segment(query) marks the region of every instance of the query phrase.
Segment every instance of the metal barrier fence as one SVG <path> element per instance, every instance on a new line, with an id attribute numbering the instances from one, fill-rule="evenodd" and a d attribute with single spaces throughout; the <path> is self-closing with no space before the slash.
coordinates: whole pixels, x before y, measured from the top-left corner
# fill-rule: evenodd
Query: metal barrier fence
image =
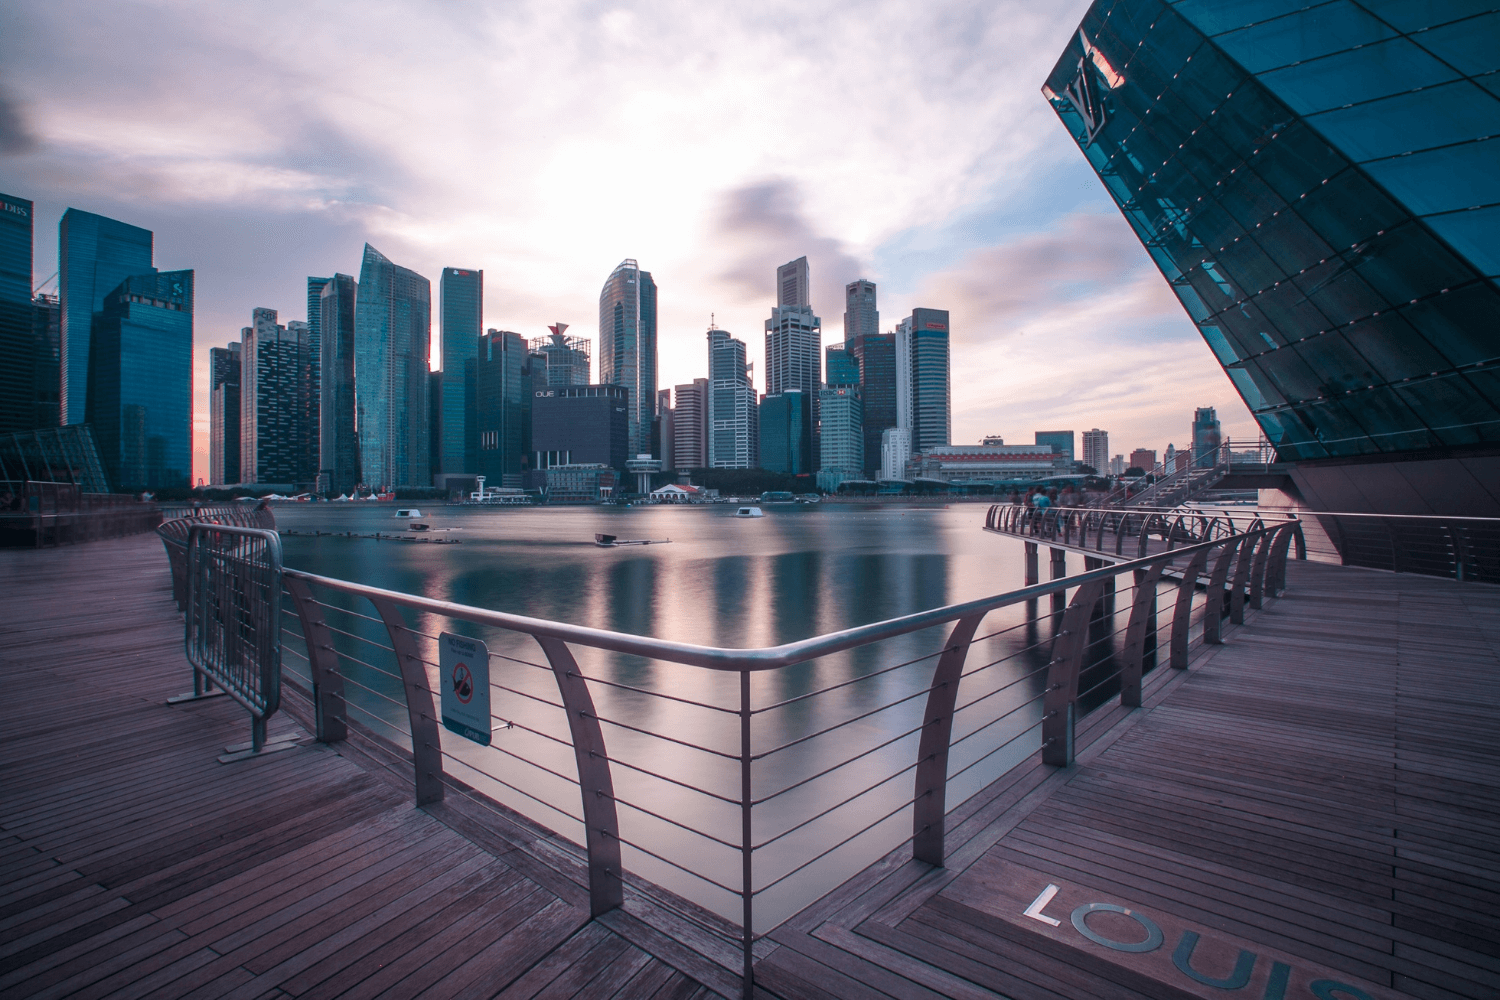
<path id="1" fill-rule="evenodd" d="M 629 879 L 668 886 L 734 924 L 749 996 L 756 938 L 908 838 L 916 860 L 942 865 L 950 809 L 1039 753 L 1044 764 L 1064 767 L 1073 761 L 1075 725 L 1088 709 L 1111 701 L 1140 706 L 1143 675 L 1158 663 L 1184 669 L 1192 641 L 1222 642 L 1224 625 L 1282 589 L 1296 521 L 1202 522 L 1173 521 L 1165 530 L 1172 549 L 997 595 L 768 648 L 740 649 L 687 644 L 491 611 L 286 569 L 285 664 L 311 686 L 320 741 L 343 740 L 352 728 L 410 753 L 417 804 L 437 803 L 451 789 L 488 796 L 569 837 L 586 867 L 594 914 L 620 906 Z M 492 715 L 489 746 L 443 735 L 437 705 L 440 633 L 447 628 L 486 642 L 491 686 L 506 712 Z M 1083 528 L 1062 516 L 1053 520 L 1065 535 Z"/>
<path id="2" fill-rule="evenodd" d="M 1093 548 L 1097 553 L 1122 558 L 1141 558 L 1148 554 L 1152 537 L 1159 539 L 1168 551 L 1180 544 L 1224 539 L 1261 526 L 1293 524 L 1298 559 L 1305 558 L 1305 542 L 1298 517 L 1285 510 L 1194 509 L 1190 508 L 1038 508 L 1014 504 L 996 504 L 987 510 L 985 527 L 989 530 L 1080 548 Z"/>
<path id="3" fill-rule="evenodd" d="M 187 612 L 187 552 L 190 529 L 195 522 L 275 530 L 274 515 L 268 506 L 263 504 L 259 506 L 227 504 L 223 505 L 201 505 L 188 509 L 186 515 L 163 521 L 156 529 L 167 553 L 172 579 L 174 599 L 180 611 Z"/>

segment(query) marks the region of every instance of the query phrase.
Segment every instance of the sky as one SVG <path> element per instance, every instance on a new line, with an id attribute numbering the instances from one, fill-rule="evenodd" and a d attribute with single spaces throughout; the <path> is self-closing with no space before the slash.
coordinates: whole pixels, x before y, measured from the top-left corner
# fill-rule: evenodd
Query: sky
<path id="1" fill-rule="evenodd" d="M 207 476 L 207 349 L 237 340 L 254 307 L 278 309 L 281 321 L 305 318 L 306 276 L 357 272 L 364 242 L 433 280 L 435 352 L 441 267 L 485 270 L 484 325 L 535 337 L 560 320 L 576 335 L 597 340 L 599 288 L 621 259 L 636 258 L 659 287 L 659 387 L 704 376 L 709 320 L 745 341 L 763 390 L 764 323 L 775 300 L 775 267 L 806 254 L 826 346 L 843 341 L 843 285 L 859 276 L 877 282 L 883 331 L 920 306 L 951 311 L 953 444 L 977 443 L 988 434 L 1027 444 L 1036 430 L 1105 428 L 1113 454 L 1188 442 L 1194 407 L 1215 406 L 1228 438 L 1258 436 L 1248 411 L 1039 90 L 1088 6 L 1083 0 L 696 2 L 381 3 L 11 0 L 0 7 L 0 191 L 36 201 L 35 284 L 57 271 L 57 219 L 72 206 L 154 230 L 157 267 L 195 269 L 195 476 Z"/>

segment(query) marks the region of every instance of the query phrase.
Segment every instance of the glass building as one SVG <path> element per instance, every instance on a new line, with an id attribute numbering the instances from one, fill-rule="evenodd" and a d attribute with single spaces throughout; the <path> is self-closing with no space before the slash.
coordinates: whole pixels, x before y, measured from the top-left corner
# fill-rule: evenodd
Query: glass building
<path id="1" fill-rule="evenodd" d="M 628 392 L 628 449 L 631 456 L 649 450 L 651 424 L 655 417 L 657 366 L 657 288 L 650 273 L 640 270 L 635 259 L 626 259 L 616 267 L 602 288 L 599 301 L 600 382 L 624 386 Z"/>
<path id="2" fill-rule="evenodd" d="M 90 367 L 90 341 L 94 315 L 103 308 L 104 301 L 127 277 L 155 273 L 152 231 L 69 207 L 61 219 L 59 229 L 59 294 L 61 302 L 61 403 L 63 423 L 83 423 L 88 405 L 88 374 Z"/>
<path id="3" fill-rule="evenodd" d="M 475 473 L 477 458 L 473 387 L 464 377 L 469 363 L 477 357 L 482 326 L 483 292 L 483 271 L 449 268 L 442 269 L 440 280 L 440 328 L 442 361 L 441 398 L 437 405 L 440 424 L 435 430 L 440 452 L 432 456 L 432 472 L 437 473 Z"/>
<path id="4" fill-rule="evenodd" d="M 473 473 L 487 477 L 488 486 L 520 487 L 530 448 L 529 438 L 532 389 L 529 370 L 531 362 L 524 339 L 518 333 L 491 329 L 476 339 L 477 356 L 465 362 L 467 375 L 475 401 L 476 457 Z"/>
<path id="5" fill-rule="evenodd" d="M 1467 0 L 1097 0 L 1048 78 L 1044 93 L 1221 363 L 1307 502 L 1322 509 L 1500 514 L 1500 151 L 1500 10 Z"/>
<path id="6" fill-rule="evenodd" d="M 587 338 L 565 336 L 568 324 L 559 322 L 548 327 L 550 335 L 530 340 L 530 349 L 533 355 L 539 355 L 545 359 L 544 369 L 546 384 L 550 386 L 577 385 L 590 385 L 591 360 L 590 343 Z"/>
<path id="7" fill-rule="evenodd" d="M 57 427 L 60 423 L 60 401 L 61 317 L 60 300 L 57 295 L 43 292 L 36 295 L 34 301 L 33 324 L 35 427 Z"/>
<path id="8" fill-rule="evenodd" d="M 319 454 L 318 486 L 325 491 L 346 495 L 361 483 L 356 421 L 354 363 L 354 322 L 358 283 L 350 275 L 334 274 L 320 290 L 318 311 L 320 360 Z"/>
<path id="9" fill-rule="evenodd" d="M 0 193 L 0 433 L 32 429 L 35 425 L 35 389 L 34 308 L 32 299 L 33 203 L 27 200 Z"/>
<path id="10" fill-rule="evenodd" d="M 1036 445 L 1051 446 L 1055 453 L 1065 457 L 1066 463 L 1071 464 L 1075 456 L 1075 432 L 1071 430 L 1059 431 L 1037 431 L 1034 438 Z"/>
<path id="11" fill-rule="evenodd" d="M 857 362 L 863 411 L 864 452 L 866 478 L 873 479 L 877 476 L 881 462 L 883 431 L 897 425 L 896 348 L 895 334 L 864 334 L 846 343 L 845 347 Z"/>
<path id="12" fill-rule="evenodd" d="M 356 297 L 355 322 L 355 391 L 356 419 L 362 479 L 367 486 L 385 488 L 430 486 L 429 435 L 429 407 L 430 281 L 415 272 L 395 264 L 366 243 Z"/>
<path id="13" fill-rule="evenodd" d="M 749 379 L 744 343 L 723 330 L 711 329 L 707 333 L 709 357 L 709 401 L 708 466 L 715 468 L 750 468 L 755 466 L 758 456 L 758 429 L 756 393 Z"/>
<path id="14" fill-rule="evenodd" d="M 210 440 L 209 485 L 218 486 L 239 483 L 241 470 L 241 371 L 242 343 L 231 343 L 225 348 L 210 348 Z"/>
<path id="15" fill-rule="evenodd" d="M 913 453 L 950 444 L 951 421 L 949 327 L 949 313 L 945 310 L 919 308 L 898 325 L 896 332 L 897 402 L 897 425 L 909 430 Z"/>
<path id="16" fill-rule="evenodd" d="M 87 422 L 91 424 L 107 478 L 119 489 L 129 492 L 144 489 L 189 487 L 192 469 L 192 424 L 193 270 L 184 270 L 133 276 L 123 281 L 104 300 L 92 326 Z"/>
<path id="17" fill-rule="evenodd" d="M 830 385 L 820 391 L 820 422 L 818 486 L 829 491 L 836 490 L 841 482 L 864 478 L 864 443 L 860 392 L 857 382 L 853 384 Z M 835 351 L 831 348 L 828 353 L 831 359 Z"/>
<path id="18" fill-rule="evenodd" d="M 252 311 L 252 325 L 242 329 L 240 386 L 241 414 L 240 479 L 241 483 L 312 487 L 317 474 L 312 443 L 320 429 L 310 422 L 309 396 L 313 394 L 310 325 L 299 320 L 279 325 L 277 311 L 258 307 Z"/>
<path id="19" fill-rule="evenodd" d="M 781 393 L 769 394 L 762 399 L 758 408 L 759 432 L 759 467 L 770 471 L 798 475 L 813 472 L 816 456 L 813 451 L 812 416 L 812 398 L 798 388 Z"/>

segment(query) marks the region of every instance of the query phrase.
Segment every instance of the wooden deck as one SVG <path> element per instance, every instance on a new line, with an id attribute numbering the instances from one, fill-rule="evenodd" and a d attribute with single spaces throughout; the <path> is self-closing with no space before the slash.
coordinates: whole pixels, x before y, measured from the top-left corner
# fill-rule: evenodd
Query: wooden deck
<path id="1" fill-rule="evenodd" d="M 1312 981 L 1342 982 L 1370 996 L 1498 997 L 1500 980 L 1500 588 L 1293 562 L 1290 592 L 1195 658 L 1190 671 L 1148 673 L 1145 709 L 1101 709 L 1081 724 L 1079 763 L 1065 770 L 1025 765 L 949 815 L 949 866 L 931 869 L 900 849 L 774 932 L 757 948 L 758 997 L 827 998 L 1250 996 L 1308 998 Z M 733 943 L 633 890 L 624 908 L 590 923 L 580 870 L 536 832 L 458 795 L 427 811 L 411 808 L 410 773 L 355 744 L 312 744 L 293 716 L 278 716 L 271 731 L 301 737 L 297 749 L 221 766 L 215 755 L 248 736 L 245 713 L 224 698 L 168 707 L 164 699 L 190 683 L 161 549 L 151 535 L 48 552 L 0 552 L 0 997 L 711 997 L 737 994 Z M 1164 943 L 1149 952 L 1125 952 L 1084 938 L 1070 917 L 1089 902 L 1120 906 L 1084 917 L 1084 927 L 1117 945 L 1141 940 L 1143 917 L 1162 930 Z M 1172 961 L 1188 931 L 1200 936 L 1185 964 L 1206 979 L 1232 980 L 1241 950 L 1253 956 L 1247 987 L 1232 992 L 1191 979 Z M 1041 907 L 1023 913 L 1049 885 L 1058 889 Z"/>

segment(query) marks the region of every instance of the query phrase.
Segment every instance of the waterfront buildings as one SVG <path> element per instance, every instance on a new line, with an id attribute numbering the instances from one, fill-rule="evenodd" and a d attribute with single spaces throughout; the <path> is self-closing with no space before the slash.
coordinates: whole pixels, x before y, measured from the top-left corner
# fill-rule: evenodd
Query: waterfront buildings
<path id="1" fill-rule="evenodd" d="M 616 267 L 602 288 L 599 301 L 599 327 L 600 383 L 624 386 L 628 395 L 628 452 L 633 455 L 648 449 L 651 423 L 654 416 L 657 369 L 657 287 L 650 273 L 641 270 L 635 259 L 626 259 Z"/>
<path id="2" fill-rule="evenodd" d="M 818 484 L 823 490 L 834 491 L 844 481 L 864 478 L 864 442 L 860 390 L 857 381 L 853 384 L 829 385 L 821 390 L 819 407 L 820 421 Z M 830 349 L 829 356 L 831 360 L 835 350 Z M 834 370 L 831 361 L 828 369 Z"/>
<path id="3" fill-rule="evenodd" d="M 531 402 L 531 469 L 545 472 L 555 466 L 597 465 L 623 471 L 630 456 L 628 449 L 630 395 L 628 387 L 614 384 L 580 386 L 561 386 L 535 390 Z M 548 475 L 546 481 L 550 491 L 553 479 Z"/>
<path id="4" fill-rule="evenodd" d="M 707 333 L 709 361 L 709 411 L 708 466 L 716 468 L 751 468 L 757 464 L 757 445 L 758 429 L 756 393 L 749 379 L 744 342 L 719 329 L 710 329 Z"/>
<path id="5" fill-rule="evenodd" d="M 153 232 L 91 213 L 69 207 L 61 219 L 59 229 L 59 290 L 62 334 L 61 353 L 61 422 L 78 424 L 86 420 L 92 329 L 95 314 L 103 310 L 104 300 L 128 277 L 156 273 L 153 264 Z"/>
<path id="6" fill-rule="evenodd" d="M 1156 450 L 1136 449 L 1130 454 L 1128 467 L 1141 469 L 1145 473 L 1150 473 L 1157 463 Z"/>
<path id="7" fill-rule="evenodd" d="M 905 480 L 907 476 L 907 464 L 912 454 L 909 429 L 900 427 L 888 427 L 882 433 L 879 479 L 883 481 Z"/>
<path id="8" fill-rule="evenodd" d="M 879 314 L 877 304 L 877 291 L 875 283 L 864 279 L 858 279 L 846 285 L 846 307 L 844 315 L 844 340 L 845 344 L 859 337 L 879 334 Z"/>
<path id="9" fill-rule="evenodd" d="M 60 400 L 61 318 L 60 299 L 56 294 L 38 293 L 34 298 L 32 351 L 34 398 L 35 407 L 33 425 L 38 428 L 57 427 L 60 422 Z"/>
<path id="10" fill-rule="evenodd" d="M 331 278 L 307 276 L 307 322 L 309 341 L 309 369 L 300 387 L 302 393 L 301 404 L 305 412 L 302 417 L 308 430 L 304 438 L 306 452 L 302 461 L 303 466 L 310 471 L 316 484 L 321 470 L 321 413 L 323 382 L 322 376 L 321 319 L 322 294 Z"/>
<path id="11" fill-rule="evenodd" d="M 433 474 L 477 473 L 474 383 L 465 376 L 470 364 L 477 356 L 482 326 L 483 294 L 483 270 L 444 267 L 440 276 L 440 315 L 441 361 L 440 397 L 437 401 L 438 426 L 429 430 L 439 443 L 439 452 L 431 457 Z"/>
<path id="12" fill-rule="evenodd" d="M 658 438 L 657 443 L 663 469 L 675 468 L 674 413 L 671 388 L 665 388 L 658 391 L 657 397 L 655 425 L 657 429 Z"/>
<path id="13" fill-rule="evenodd" d="M 118 489 L 129 491 L 190 486 L 192 469 L 192 424 L 193 270 L 131 275 L 105 296 L 90 330 L 91 372 L 85 420 L 90 423 L 107 479 Z"/>
<path id="14" fill-rule="evenodd" d="M 544 360 L 544 370 L 547 386 L 590 385 L 591 366 L 590 343 L 587 338 L 564 336 L 569 324 L 558 322 L 548 327 L 550 334 L 546 337 L 533 338 L 530 342 L 530 348 L 533 355 L 540 355 Z"/>
<path id="15" fill-rule="evenodd" d="M 0 434 L 31 429 L 35 426 L 36 351 L 34 306 L 32 294 L 33 206 L 31 201 L 0 193 Z"/>
<path id="16" fill-rule="evenodd" d="M 1047 444 L 1031 445 L 950 445 L 925 450 L 911 463 L 916 478 L 940 480 L 957 483 L 994 483 L 1046 478 L 1071 471 L 1071 461 Z"/>
<path id="17" fill-rule="evenodd" d="M 335 274 L 320 288 L 318 313 L 320 354 L 319 467 L 318 485 L 325 491 L 348 495 L 362 481 L 356 423 L 355 378 L 355 319 L 357 284 L 351 275 Z"/>
<path id="18" fill-rule="evenodd" d="M 522 487 L 522 475 L 529 465 L 533 385 L 530 370 L 532 358 L 521 335 L 515 332 L 490 329 L 476 339 L 477 356 L 465 362 L 465 380 L 470 386 L 474 401 L 475 455 L 474 473 L 485 476 L 488 484 L 514 488 Z"/>
<path id="19" fill-rule="evenodd" d="M 430 314 L 430 282 L 415 272 L 395 264 L 366 243 L 357 292 L 355 318 L 355 383 L 356 417 L 362 478 L 370 487 L 430 486 L 428 415 Z"/>
<path id="20" fill-rule="evenodd" d="M 580 463 L 549 467 L 542 473 L 548 504 L 594 503 L 611 496 L 618 485 L 620 473 L 616 468 L 603 463 Z"/>
<path id="21" fill-rule="evenodd" d="M 821 320 L 813 313 L 809 298 L 810 269 L 806 256 L 779 267 L 777 271 L 777 303 L 765 325 L 766 392 L 773 395 L 796 389 L 812 398 L 821 384 Z"/>
<path id="22" fill-rule="evenodd" d="M 1035 444 L 1045 446 L 1051 445 L 1058 454 L 1065 456 L 1066 461 L 1070 467 L 1075 455 L 1075 433 L 1069 429 L 1064 431 L 1039 431 L 1035 433 Z"/>
<path id="23" fill-rule="evenodd" d="M 1321 510 L 1500 515 L 1500 335 L 1500 95 L 1494 85 L 1499 17 L 1486 6 L 1446 2 L 1286 4 L 1231 0 L 1210 4 L 1145 0 L 1101 0 L 1092 6 L 1045 83 L 1044 93 L 1290 471 L 1291 489 Z"/>
<path id="24" fill-rule="evenodd" d="M 308 323 L 298 320 L 279 325 L 277 310 L 257 308 L 252 311 L 252 325 L 242 329 L 240 388 L 241 437 L 239 483 L 313 484 L 317 471 L 312 442 L 320 430 L 312 424 L 307 398 L 315 391 L 312 382 L 312 343 Z"/>
<path id="25" fill-rule="evenodd" d="M 908 430 L 913 453 L 950 444 L 951 425 L 949 315 L 946 310 L 918 308 L 898 325 L 895 335 L 897 425 Z"/>
<path id="26" fill-rule="evenodd" d="M 845 347 L 828 347 L 825 352 L 826 358 L 826 385 L 830 387 L 859 387 L 859 366 L 857 358 Z"/>
<path id="27" fill-rule="evenodd" d="M 1095 428 L 1082 432 L 1083 464 L 1092 467 L 1098 475 L 1110 474 L 1108 431 Z"/>
<path id="28" fill-rule="evenodd" d="M 1123 454 L 1117 454 L 1110 459 L 1109 467 L 1107 473 L 1112 476 L 1118 477 L 1124 474 L 1126 468 L 1125 463 L 1125 459 Z"/>
<path id="29" fill-rule="evenodd" d="M 226 348 L 210 348 L 210 432 L 209 485 L 218 486 L 239 483 L 241 473 L 241 375 L 242 343 L 230 343 Z"/>
<path id="30" fill-rule="evenodd" d="M 855 359 L 859 367 L 859 382 L 861 390 L 866 476 L 873 479 L 880 468 L 884 431 L 897 425 L 896 347 L 894 334 L 873 334 L 865 333 L 846 343 L 845 347 Z"/>
<path id="31" fill-rule="evenodd" d="M 799 389 L 791 389 L 781 393 L 768 394 L 761 400 L 758 408 L 759 430 L 759 467 L 769 471 L 799 475 L 815 471 L 813 445 L 813 404 L 811 396 Z"/>
<path id="32" fill-rule="evenodd" d="M 1192 426 L 1192 465 L 1200 467 L 1210 467 L 1215 464 L 1221 440 L 1220 425 L 1214 408 L 1210 407 L 1196 408 Z"/>
<path id="33" fill-rule="evenodd" d="M 677 469 L 694 469 L 708 467 L 710 380 L 701 378 L 689 383 L 677 385 L 674 390 L 675 404 L 672 410 L 673 467 Z"/>

